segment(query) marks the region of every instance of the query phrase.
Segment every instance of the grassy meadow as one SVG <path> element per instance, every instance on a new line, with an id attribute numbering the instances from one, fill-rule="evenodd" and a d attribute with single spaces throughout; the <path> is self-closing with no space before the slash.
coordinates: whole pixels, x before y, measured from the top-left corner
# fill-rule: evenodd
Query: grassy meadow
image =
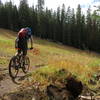
<path id="1" fill-rule="evenodd" d="M 95 86 L 89 84 L 88 81 L 100 71 L 100 55 L 95 53 L 91 52 L 84 51 L 70 47 L 55 43 L 49 41 L 34 37 L 34 50 L 28 52 L 31 62 L 31 70 L 34 66 L 38 68 L 32 71 L 32 72 L 28 74 L 30 77 L 30 78 L 29 82 L 33 84 L 36 82 L 39 82 L 43 88 L 47 85 L 54 82 L 55 83 L 59 84 L 62 80 L 63 82 L 65 81 L 64 79 L 68 76 L 70 76 L 70 73 L 67 72 L 69 72 L 80 80 L 85 84 L 87 84 L 90 88 L 94 88 L 98 86 L 99 84 L 98 82 Z M 10 58 L 14 55 L 16 51 L 14 47 L 14 44 L 16 36 L 16 32 L 10 31 L 11 30 L 0 29 L 0 66 L 4 67 L 8 67 L 9 62 Z"/>

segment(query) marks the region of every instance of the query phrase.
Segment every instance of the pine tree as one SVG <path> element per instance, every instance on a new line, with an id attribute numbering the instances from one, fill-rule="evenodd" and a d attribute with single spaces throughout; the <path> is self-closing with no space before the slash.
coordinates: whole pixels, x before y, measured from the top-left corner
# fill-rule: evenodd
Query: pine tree
<path id="1" fill-rule="evenodd" d="M 71 20 L 71 41 L 72 45 L 71 43 L 72 46 L 76 46 L 76 37 L 77 39 L 76 34 L 76 23 L 75 12 L 73 8 L 71 14 L 72 15 Z"/>
<path id="2" fill-rule="evenodd" d="M 12 20 L 13 26 L 13 30 L 18 31 L 19 29 L 19 18 L 18 11 L 16 6 L 17 5 L 13 6 L 12 13 Z"/>
<path id="3" fill-rule="evenodd" d="M 0 0 L 0 7 L 2 5 L 2 1 Z"/>
<path id="4" fill-rule="evenodd" d="M 60 12 L 61 14 L 60 7 L 58 7 L 57 9 L 57 13 L 56 17 L 57 15 L 56 24 L 56 34 L 55 32 L 56 36 L 56 41 L 62 42 L 60 41 L 62 37 L 61 34 L 61 26 L 60 28 L 61 21 L 61 17 Z"/>
<path id="5" fill-rule="evenodd" d="M 45 2 L 43 1 L 45 0 L 38 0 L 38 10 L 40 14 L 42 11 L 43 11 Z"/>
<path id="6" fill-rule="evenodd" d="M 86 45 L 89 49 L 90 46 L 91 36 L 92 22 L 91 11 L 90 6 L 87 11 L 86 22 L 86 31 L 87 29 L 86 34 L 87 32 L 86 37 L 86 43 L 87 41 Z"/>
<path id="7" fill-rule="evenodd" d="M 38 25 L 37 27 L 38 22 L 37 15 L 38 17 L 37 12 L 37 8 L 33 8 L 35 7 L 33 5 L 30 9 L 30 16 L 31 24 L 30 22 L 32 29 L 32 31 L 35 36 L 37 36 L 38 30 Z"/>
<path id="8" fill-rule="evenodd" d="M 78 5 L 76 15 L 76 37 L 77 35 L 76 40 L 77 40 L 76 43 L 78 45 L 76 45 L 79 49 L 81 46 L 81 21 L 82 17 L 81 13 L 81 9 L 80 5 Z"/>
<path id="9" fill-rule="evenodd" d="M 83 14 L 82 16 L 81 29 L 81 48 L 83 49 L 87 49 L 86 44 L 86 37 L 87 33 L 86 35 L 86 29 L 85 16 Z"/>
<path id="10" fill-rule="evenodd" d="M 12 29 L 13 29 L 13 21 L 11 20 L 13 20 L 12 16 L 13 10 L 13 6 L 11 0 L 10 2 L 6 2 L 5 5 L 5 10 L 7 13 L 7 23 L 6 21 L 7 25 L 7 28 Z"/>
<path id="11" fill-rule="evenodd" d="M 3 5 L 1 1 L 1 0 L 0 1 L 0 27 L 2 27 L 2 9 Z"/>
<path id="12" fill-rule="evenodd" d="M 70 5 L 67 10 L 66 17 L 66 31 L 65 29 L 66 33 L 65 40 L 66 38 L 65 42 L 66 40 L 66 44 L 71 45 L 71 18 L 72 14 L 71 16 L 71 10 Z"/>
<path id="13" fill-rule="evenodd" d="M 30 23 L 31 23 L 30 16 L 30 10 L 28 5 L 27 0 L 21 0 L 20 3 L 19 8 L 18 12 L 19 10 L 19 18 L 20 28 L 23 27 L 31 26 Z"/>
<path id="14" fill-rule="evenodd" d="M 37 15 L 38 21 L 38 29 L 39 37 L 41 37 L 42 39 L 43 34 L 42 30 L 43 31 L 42 23 L 44 15 L 43 8 L 44 10 L 44 3 L 45 5 L 44 0 L 38 0 L 38 6 L 37 4 L 38 13 L 38 17 Z"/>
<path id="15" fill-rule="evenodd" d="M 64 40 L 66 32 L 65 31 L 65 22 L 66 16 L 65 12 L 66 14 L 65 9 L 65 5 L 63 3 L 61 13 L 61 24 L 60 25 L 61 29 L 61 33 L 59 34 L 62 34 L 61 38 L 61 42 L 65 43 L 65 38 Z"/>

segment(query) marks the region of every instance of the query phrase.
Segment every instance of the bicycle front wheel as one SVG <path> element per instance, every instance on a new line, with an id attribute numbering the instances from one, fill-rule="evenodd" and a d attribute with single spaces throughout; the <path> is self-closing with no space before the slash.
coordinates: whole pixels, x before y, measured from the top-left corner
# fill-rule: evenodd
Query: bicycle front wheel
<path id="1" fill-rule="evenodd" d="M 18 58 L 15 56 L 13 56 L 10 61 L 9 66 L 9 74 L 11 78 L 16 78 L 18 73 L 19 69 L 17 65 L 18 65 Z"/>
<path id="2" fill-rule="evenodd" d="M 29 71 L 30 63 L 29 57 L 27 56 L 25 57 L 24 66 L 22 68 L 23 72 L 26 73 Z"/>

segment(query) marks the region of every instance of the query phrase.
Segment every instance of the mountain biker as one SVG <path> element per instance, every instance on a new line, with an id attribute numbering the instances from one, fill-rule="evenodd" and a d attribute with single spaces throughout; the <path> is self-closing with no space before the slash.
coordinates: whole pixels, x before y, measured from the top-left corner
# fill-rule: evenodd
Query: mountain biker
<path id="1" fill-rule="evenodd" d="M 18 35 L 15 42 L 15 48 L 17 48 L 17 50 L 18 50 L 16 55 L 21 53 L 22 52 L 23 52 L 23 56 L 24 58 L 27 54 L 28 44 L 29 38 L 31 43 L 31 48 L 29 49 L 33 49 L 33 41 L 31 28 L 27 27 L 26 28 L 22 28 L 18 33 Z"/>

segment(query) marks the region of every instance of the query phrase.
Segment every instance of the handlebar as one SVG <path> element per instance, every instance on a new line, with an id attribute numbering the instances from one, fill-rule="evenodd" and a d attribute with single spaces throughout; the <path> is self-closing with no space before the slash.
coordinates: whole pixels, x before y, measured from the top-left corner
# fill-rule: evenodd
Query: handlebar
<path id="1" fill-rule="evenodd" d="M 27 50 L 32 50 L 33 48 L 34 47 L 30 48 L 27 48 Z M 16 48 L 14 49 L 20 50 L 22 48 Z"/>
<path id="2" fill-rule="evenodd" d="M 29 48 L 26 50 L 32 50 L 34 48 Z"/>

